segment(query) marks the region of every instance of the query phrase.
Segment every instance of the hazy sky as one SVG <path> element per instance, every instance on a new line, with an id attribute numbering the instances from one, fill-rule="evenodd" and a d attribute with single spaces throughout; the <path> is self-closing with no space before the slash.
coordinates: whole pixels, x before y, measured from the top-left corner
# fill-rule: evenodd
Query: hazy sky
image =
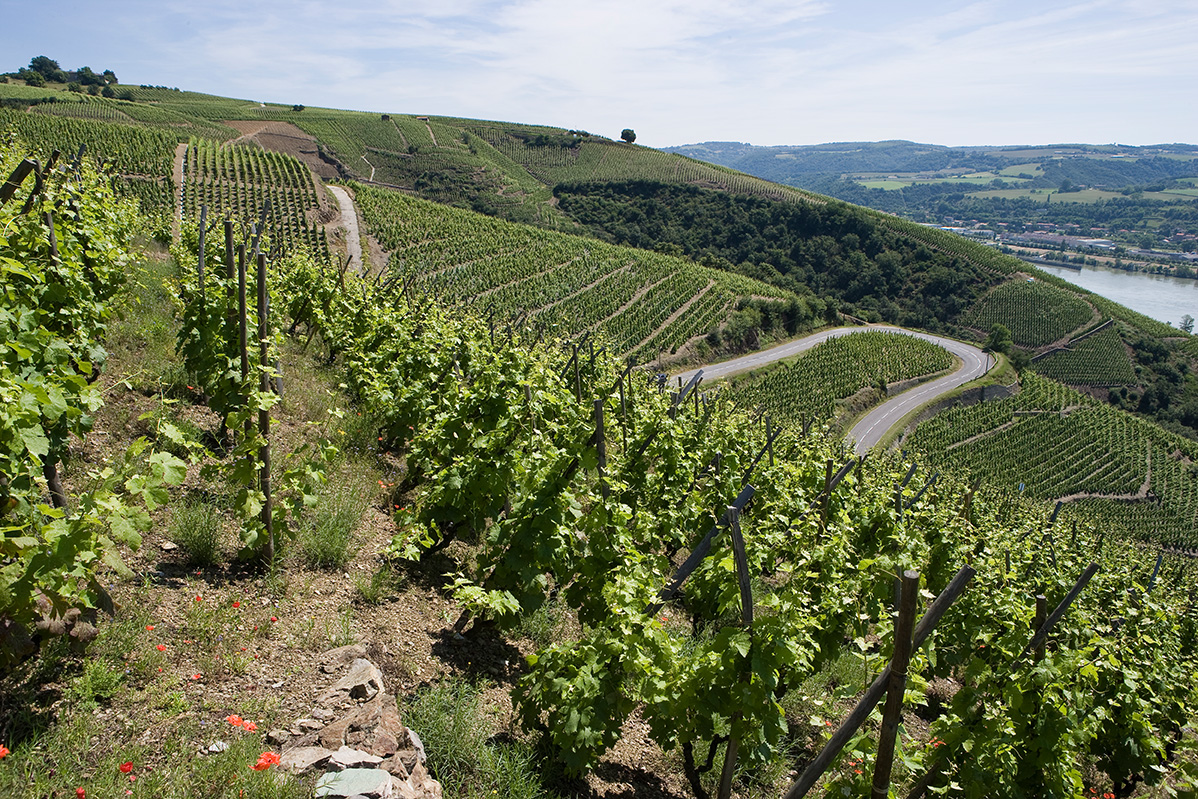
<path id="1" fill-rule="evenodd" d="M 970 3 L 869 0 L 602 0 L 342 0 L 336 3 L 281 0 L 141 0 L 93 3 L 0 0 L 0 70 L 14 70 L 41 53 L 69 68 L 114 69 L 122 82 L 156 84 L 257 100 L 400 113 L 436 114 L 557 125 L 617 137 L 624 126 L 636 129 L 641 145 L 664 146 L 712 140 L 734 140 L 762 144 L 804 144 L 851 140 L 907 139 L 943 144 L 1198 142 L 1198 4 L 1193 0 L 998 0 Z"/>

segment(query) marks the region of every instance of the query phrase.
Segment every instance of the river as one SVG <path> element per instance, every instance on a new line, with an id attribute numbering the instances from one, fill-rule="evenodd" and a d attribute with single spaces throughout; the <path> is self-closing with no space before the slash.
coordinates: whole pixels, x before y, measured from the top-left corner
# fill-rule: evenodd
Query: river
<path id="1" fill-rule="evenodd" d="M 1155 319 L 1179 326 L 1183 315 L 1188 314 L 1198 319 L 1198 280 L 1136 272 L 1130 272 L 1104 267 L 1086 266 L 1079 270 L 1035 264 L 1038 268 Z"/>

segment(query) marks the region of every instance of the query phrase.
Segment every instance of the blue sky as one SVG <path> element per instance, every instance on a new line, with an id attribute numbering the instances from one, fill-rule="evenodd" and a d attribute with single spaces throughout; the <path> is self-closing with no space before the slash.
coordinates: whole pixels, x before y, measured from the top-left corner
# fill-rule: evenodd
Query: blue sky
<path id="1" fill-rule="evenodd" d="M 599 3 L 546 0 L 349 0 L 341 2 L 190 0 L 34 3 L 0 0 L 0 70 L 14 70 L 42 53 L 71 68 L 113 69 L 123 82 L 157 84 L 265 101 L 402 113 L 435 114 L 557 125 L 617 137 L 624 126 L 636 129 L 640 144 L 658 147 L 718 139 L 777 144 L 905 139 L 951 145 L 1078 142 L 1142 144 L 1198 140 L 1198 4 L 1194 0 L 992 1 L 970 3 L 857 0 L 605 0 Z"/>

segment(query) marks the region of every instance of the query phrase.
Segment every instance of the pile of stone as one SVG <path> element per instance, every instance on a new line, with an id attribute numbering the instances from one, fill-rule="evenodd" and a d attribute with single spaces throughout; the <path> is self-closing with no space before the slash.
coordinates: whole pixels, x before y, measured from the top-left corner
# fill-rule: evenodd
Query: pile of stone
<path id="1" fill-rule="evenodd" d="M 369 799 L 441 799 L 441 785 L 430 776 L 425 766 L 425 752 L 419 737 L 401 723 L 396 697 L 387 694 L 380 670 L 366 658 L 366 650 L 357 644 L 331 650 L 320 656 L 320 670 L 326 674 L 342 676 L 315 697 L 314 707 L 308 717 L 299 720 L 288 730 L 273 730 L 267 734 L 267 741 L 282 748 L 280 767 L 296 774 L 323 772 L 316 785 L 315 797 L 349 797 Z"/>

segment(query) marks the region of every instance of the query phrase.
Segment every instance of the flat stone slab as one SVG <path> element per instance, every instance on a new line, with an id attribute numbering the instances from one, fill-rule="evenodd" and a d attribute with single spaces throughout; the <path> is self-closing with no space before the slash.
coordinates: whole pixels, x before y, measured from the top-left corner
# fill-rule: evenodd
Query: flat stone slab
<path id="1" fill-rule="evenodd" d="M 348 769 L 344 771 L 326 773 L 317 782 L 314 793 L 315 797 L 350 797 L 361 796 L 370 799 L 393 799 L 392 777 L 388 772 L 378 769 Z"/>

